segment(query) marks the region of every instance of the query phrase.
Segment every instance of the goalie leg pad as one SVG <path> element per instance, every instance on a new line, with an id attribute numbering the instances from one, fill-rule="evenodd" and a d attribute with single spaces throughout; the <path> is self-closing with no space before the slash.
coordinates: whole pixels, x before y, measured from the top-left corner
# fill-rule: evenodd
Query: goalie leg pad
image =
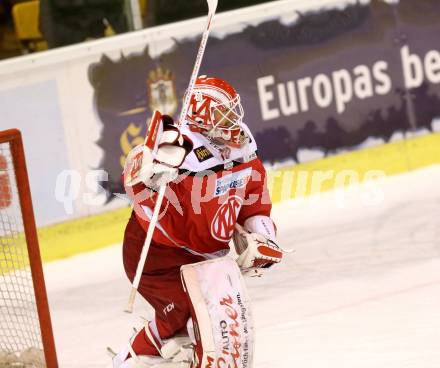
<path id="1" fill-rule="evenodd" d="M 252 367 L 254 347 L 253 324 L 249 299 L 241 273 L 235 261 L 228 257 L 216 259 L 182 266 L 181 271 L 183 285 L 188 295 L 194 327 L 194 333 L 196 342 L 195 347 L 194 368 L 202 368 L 226 366 L 248 368 Z"/>

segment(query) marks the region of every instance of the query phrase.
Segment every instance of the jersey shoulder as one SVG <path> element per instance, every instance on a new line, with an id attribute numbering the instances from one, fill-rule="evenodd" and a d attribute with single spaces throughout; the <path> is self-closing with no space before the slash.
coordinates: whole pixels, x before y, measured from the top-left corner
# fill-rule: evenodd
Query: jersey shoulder
<path id="1" fill-rule="evenodd" d="M 243 123 L 243 128 L 249 137 L 249 142 L 244 148 L 231 148 L 217 144 L 208 138 L 199 133 L 192 132 L 188 127 L 183 127 L 180 132 L 193 141 L 193 149 L 187 156 L 181 167 L 182 170 L 193 172 L 199 172 L 207 170 L 221 170 L 230 168 L 236 163 L 249 162 L 257 158 L 257 145 L 248 127 Z"/>

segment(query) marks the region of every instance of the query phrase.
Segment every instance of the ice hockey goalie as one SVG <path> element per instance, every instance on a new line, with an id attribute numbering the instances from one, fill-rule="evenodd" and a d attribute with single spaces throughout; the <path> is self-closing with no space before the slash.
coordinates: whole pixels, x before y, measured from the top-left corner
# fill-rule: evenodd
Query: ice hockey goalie
<path id="1" fill-rule="evenodd" d="M 282 260 L 282 253 L 276 243 L 276 229 L 270 217 L 271 203 L 267 190 L 265 169 L 257 155 L 257 145 L 243 119 L 244 114 L 239 95 L 230 84 L 220 78 L 201 76 L 197 80 L 193 91 L 186 121 L 178 125 L 169 116 L 161 116 L 163 127 L 153 151 L 143 146 L 135 147 L 127 158 L 123 175 L 126 191 L 133 201 L 134 209 L 126 227 L 123 246 L 123 262 L 128 279 L 133 280 L 157 196 L 157 190 L 162 185 L 168 185 L 139 286 L 138 291 L 155 310 L 155 317 L 136 332 L 127 345 L 113 359 L 113 368 L 142 367 L 216 367 L 251 366 L 245 347 L 248 336 L 238 338 L 238 319 L 250 320 L 248 301 L 240 273 L 257 274 Z M 209 341 L 218 341 L 211 335 L 218 330 L 219 336 L 226 334 L 228 339 L 212 359 L 209 355 Z M 233 236 L 238 256 L 235 264 L 225 257 L 229 251 L 229 243 Z M 218 298 L 218 309 L 209 311 L 210 298 Z M 230 322 L 221 319 L 220 313 L 225 313 Z"/>

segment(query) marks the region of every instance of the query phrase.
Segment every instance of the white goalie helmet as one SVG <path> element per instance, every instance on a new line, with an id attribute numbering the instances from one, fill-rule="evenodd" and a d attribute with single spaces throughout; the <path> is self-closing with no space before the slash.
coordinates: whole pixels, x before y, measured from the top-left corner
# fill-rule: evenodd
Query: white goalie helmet
<path id="1" fill-rule="evenodd" d="M 218 143 L 234 147 L 242 147 L 250 140 L 242 128 L 244 112 L 241 103 L 239 94 L 236 91 L 228 82 L 216 77 L 199 76 L 196 81 L 190 102 L 187 118 L 188 125 L 191 130 L 205 135 L 211 138 Z"/>

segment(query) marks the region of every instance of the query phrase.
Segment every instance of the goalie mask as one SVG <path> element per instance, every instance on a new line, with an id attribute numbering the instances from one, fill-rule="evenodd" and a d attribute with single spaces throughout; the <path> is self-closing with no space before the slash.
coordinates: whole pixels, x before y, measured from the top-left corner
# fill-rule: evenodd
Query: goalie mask
<path id="1" fill-rule="evenodd" d="M 192 131 L 200 133 L 212 139 L 217 143 L 226 145 L 238 148 L 243 146 L 250 140 L 242 128 L 242 122 L 244 114 L 239 95 L 231 85 L 222 79 L 213 77 L 201 76 L 197 78 L 191 98 L 187 117 L 188 125 Z"/>

